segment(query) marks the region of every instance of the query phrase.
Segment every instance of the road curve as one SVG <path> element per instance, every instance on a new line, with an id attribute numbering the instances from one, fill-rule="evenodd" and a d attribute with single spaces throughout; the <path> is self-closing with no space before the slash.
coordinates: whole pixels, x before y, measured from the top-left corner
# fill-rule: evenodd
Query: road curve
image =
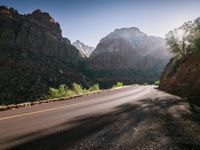
<path id="1" fill-rule="evenodd" d="M 17 149 L 17 146 L 31 141 L 45 137 L 51 134 L 59 133 L 65 130 L 70 129 L 79 123 L 75 121 L 88 116 L 92 117 L 92 115 L 108 113 L 115 110 L 116 107 L 127 103 L 137 103 L 137 100 L 141 99 L 148 96 L 154 88 L 151 86 L 132 86 L 115 90 L 105 91 L 95 94 L 81 97 L 73 99 L 69 101 L 65 101 L 38 105 L 22 108 L 0 112 L 0 149 Z M 35 146 L 39 149 L 47 149 L 44 147 L 39 147 Z M 22 149 L 23 147 L 19 148 Z"/>

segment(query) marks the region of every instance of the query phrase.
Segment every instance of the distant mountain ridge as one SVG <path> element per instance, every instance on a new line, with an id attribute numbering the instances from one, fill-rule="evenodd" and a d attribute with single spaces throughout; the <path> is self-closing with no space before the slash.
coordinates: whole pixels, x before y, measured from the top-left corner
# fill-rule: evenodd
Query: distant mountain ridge
<path id="1" fill-rule="evenodd" d="M 71 44 L 74 46 L 80 51 L 82 57 L 89 57 L 94 50 L 95 48 L 84 44 L 84 43 L 79 41 L 78 39 L 77 41 L 76 41 L 73 43 Z"/>
<path id="2" fill-rule="evenodd" d="M 163 68 L 170 58 L 172 56 L 167 52 L 167 47 L 165 43 L 165 40 L 159 37 L 149 36 L 141 31 L 135 27 L 130 28 L 125 28 L 117 29 L 113 32 L 107 35 L 106 37 L 102 38 L 96 48 L 91 55 L 89 59 L 89 65 L 90 69 L 98 73 L 96 73 L 95 77 L 97 81 L 102 82 L 106 81 L 112 84 L 118 80 L 123 81 L 127 83 L 142 83 L 147 82 L 151 83 L 158 79 Z M 110 75 L 107 73 L 110 72 Z"/>
<path id="3" fill-rule="evenodd" d="M 139 30 L 140 29 L 136 27 L 133 27 L 129 28 L 124 28 L 116 29 L 112 32 L 102 39 L 99 41 L 101 42 L 111 39 L 118 39 L 120 38 L 125 39 L 131 42 L 131 41 L 147 36 L 147 35 Z"/>
<path id="4" fill-rule="evenodd" d="M 170 55 L 166 49 L 167 48 L 164 39 L 160 37 L 150 36 L 141 31 L 136 27 L 132 27 L 130 28 L 126 28 L 116 29 L 105 37 L 100 40 L 99 44 L 101 44 L 110 40 L 112 40 L 112 41 L 121 39 L 125 40 L 130 44 L 133 49 L 140 49 L 143 55 L 146 54 L 150 54 L 150 55 L 157 50 L 160 51 L 162 51 L 162 54 L 158 54 L 165 57 L 166 56 Z M 101 49 L 100 51 L 97 44 L 97 48 L 95 50 L 93 55 L 96 53 L 101 52 Z M 141 50 L 142 49 L 145 49 L 146 51 L 145 52 Z M 112 49 L 106 49 L 109 50 L 114 50 Z M 147 52 L 147 48 L 148 50 Z"/>

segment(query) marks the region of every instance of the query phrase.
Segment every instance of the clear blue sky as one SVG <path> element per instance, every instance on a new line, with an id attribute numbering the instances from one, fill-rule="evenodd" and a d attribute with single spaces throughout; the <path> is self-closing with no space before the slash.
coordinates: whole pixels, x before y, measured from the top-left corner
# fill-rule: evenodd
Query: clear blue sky
<path id="1" fill-rule="evenodd" d="M 29 13 L 38 8 L 51 14 L 61 26 L 63 32 L 63 36 L 68 37 L 73 43 L 75 40 L 79 40 L 89 45 L 96 46 L 100 39 L 117 28 L 126 27 L 132 27 L 134 26 L 140 28 L 144 32 L 150 35 L 160 36 L 163 37 L 170 30 L 181 25 L 183 23 L 188 20 L 192 20 L 200 16 L 200 0 L 0 0 L 0 4 L 16 8 L 21 14 Z"/>

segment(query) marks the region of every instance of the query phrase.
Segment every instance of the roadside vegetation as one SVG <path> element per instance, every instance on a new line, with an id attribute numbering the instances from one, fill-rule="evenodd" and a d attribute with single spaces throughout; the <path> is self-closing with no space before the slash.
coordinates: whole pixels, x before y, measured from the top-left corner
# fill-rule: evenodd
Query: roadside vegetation
<path id="1" fill-rule="evenodd" d="M 112 88 L 115 88 L 124 86 L 123 82 L 117 82 L 115 85 L 114 84 Z"/>
<path id="2" fill-rule="evenodd" d="M 145 86 L 146 86 L 149 84 L 147 83 L 142 84 Z"/>
<path id="3" fill-rule="evenodd" d="M 64 84 L 61 84 L 58 88 L 54 88 L 50 87 L 49 90 L 49 95 L 45 97 L 45 99 L 58 98 L 65 97 L 69 97 L 81 95 L 87 94 L 87 93 L 96 91 L 100 90 L 99 85 L 100 84 L 95 84 L 89 88 L 88 89 L 84 88 L 80 85 L 76 83 L 73 83 L 72 86 L 72 88 L 70 88 Z"/>
<path id="4" fill-rule="evenodd" d="M 70 98 L 76 96 L 80 96 L 86 94 L 90 94 L 88 93 L 99 91 L 100 89 L 99 84 L 97 83 L 92 86 L 88 88 L 87 89 L 82 87 L 82 85 L 75 83 L 73 83 L 70 88 L 64 84 L 61 84 L 58 88 L 54 88 L 50 87 L 48 91 L 48 95 L 44 96 L 39 100 L 30 102 L 30 101 L 22 103 L 14 104 L 4 105 L 0 105 L 0 111 L 2 111 L 15 108 L 30 106 L 37 104 L 48 103 L 48 102 L 52 102 L 60 100 L 64 100 L 68 98 Z M 122 87 L 124 85 L 123 82 L 118 82 L 112 87 L 114 88 L 118 87 Z"/>
<path id="5" fill-rule="evenodd" d="M 70 97 L 82 95 L 92 92 L 99 91 L 100 89 L 99 84 L 97 83 L 87 89 L 82 87 L 82 85 L 75 83 L 73 83 L 70 88 L 64 84 L 61 84 L 58 88 L 54 88 L 50 87 L 48 92 L 49 94 L 43 98 L 46 99 L 51 99 L 55 98 Z M 114 88 L 123 87 L 124 85 L 124 83 L 122 82 L 117 82 L 116 84 L 111 87 Z"/>
<path id="6" fill-rule="evenodd" d="M 156 80 L 154 84 L 157 86 L 158 86 L 160 85 L 160 81 L 158 80 L 157 82 Z"/>

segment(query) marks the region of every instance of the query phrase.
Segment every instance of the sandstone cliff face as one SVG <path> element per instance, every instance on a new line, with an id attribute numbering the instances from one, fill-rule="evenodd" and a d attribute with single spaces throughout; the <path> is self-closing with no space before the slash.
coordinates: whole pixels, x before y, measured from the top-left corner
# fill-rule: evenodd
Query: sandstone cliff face
<path id="1" fill-rule="evenodd" d="M 7 8 L 1 5 L 0 10 L 0 104 L 2 103 L 6 104 L 15 102 L 17 103 L 25 101 L 40 99 L 43 95 L 47 93 L 49 87 L 56 87 L 61 84 L 65 84 L 69 85 L 73 82 L 77 82 L 87 86 L 86 78 L 79 70 L 79 63 L 81 60 L 80 52 L 73 46 L 67 38 L 62 38 L 61 31 L 59 24 L 47 13 L 37 10 L 30 14 L 26 15 L 21 15 L 17 13 L 17 11 L 12 8 Z"/>
<path id="2" fill-rule="evenodd" d="M 9 49 L 15 48 L 40 54 L 41 53 L 50 56 L 55 57 L 59 60 L 64 60 L 64 61 L 76 63 L 80 59 L 80 55 L 78 50 L 71 45 L 68 40 L 62 37 L 61 32 L 60 25 L 56 22 L 54 20 L 48 13 L 42 12 L 39 10 L 34 11 L 32 14 L 25 15 L 21 15 L 9 9 L 5 8 L 0 8 L 0 20 L 1 18 L 0 26 L 1 28 L 0 33 L 1 51 L 5 51 Z"/>
<path id="3" fill-rule="evenodd" d="M 94 50 L 94 47 L 89 46 L 84 44 L 84 43 L 79 41 L 78 39 L 77 41 L 76 41 L 73 43 L 71 44 L 74 46 L 79 50 L 82 57 L 87 57 L 88 58 Z"/>
<path id="4" fill-rule="evenodd" d="M 95 73 L 95 78 L 100 82 L 105 82 L 103 81 L 110 82 L 112 84 L 118 80 L 127 83 L 153 83 L 154 81 L 159 79 L 159 76 L 163 68 L 170 58 L 170 55 L 167 50 L 164 39 L 158 37 L 148 36 L 137 28 L 133 27 L 134 28 L 127 28 L 117 29 L 111 33 L 101 40 L 94 51 L 91 55 L 89 59 L 89 66 Z"/>
<path id="5" fill-rule="evenodd" d="M 190 101 L 199 105 L 200 105 L 200 74 L 199 76 L 200 70 L 200 52 L 198 52 L 189 55 L 181 59 L 174 58 L 170 60 L 170 61 L 165 68 L 163 72 L 161 77 L 160 84 L 159 88 L 162 90 L 185 97 L 189 98 Z"/>

